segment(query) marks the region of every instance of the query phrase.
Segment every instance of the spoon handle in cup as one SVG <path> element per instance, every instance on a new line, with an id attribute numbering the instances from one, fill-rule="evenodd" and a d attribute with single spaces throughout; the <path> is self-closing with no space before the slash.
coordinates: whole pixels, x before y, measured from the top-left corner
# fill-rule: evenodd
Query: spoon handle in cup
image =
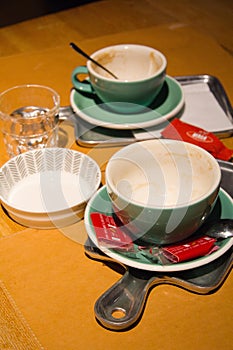
<path id="1" fill-rule="evenodd" d="M 103 66 L 98 62 L 91 57 L 86 53 L 79 47 L 74 43 L 72 42 L 71 41 L 70 45 L 75 51 L 79 53 L 86 58 L 91 61 L 98 66 L 104 70 L 108 73 L 113 77 L 116 79 L 119 79 L 114 74 L 105 67 Z"/>

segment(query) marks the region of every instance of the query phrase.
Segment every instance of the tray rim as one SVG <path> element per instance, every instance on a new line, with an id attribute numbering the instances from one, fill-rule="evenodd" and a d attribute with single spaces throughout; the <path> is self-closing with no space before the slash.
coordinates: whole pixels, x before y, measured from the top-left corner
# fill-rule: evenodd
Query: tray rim
<path id="1" fill-rule="evenodd" d="M 232 124 L 232 128 L 224 130 L 213 132 L 216 136 L 221 138 L 225 138 L 229 137 L 233 135 L 233 109 L 231 105 L 230 101 L 224 88 L 220 80 L 216 76 L 207 74 L 198 74 L 200 75 L 195 75 L 173 76 L 174 80 L 175 78 L 182 86 L 187 85 L 193 85 L 202 82 L 208 85 L 211 91 L 219 104 Z M 83 134 L 79 135 L 77 124 L 82 122 L 80 119 L 76 124 L 75 131 L 76 141 L 80 146 L 87 147 L 93 147 L 99 145 L 107 147 L 107 146 L 124 145 L 128 144 L 132 142 L 138 141 L 134 135 L 133 136 L 133 131 L 131 132 L 132 136 L 130 135 L 125 138 L 118 138 L 113 136 L 112 141 L 111 138 L 104 140 L 99 140 L 87 139 L 83 138 Z M 96 128 L 100 129 L 102 127 L 95 126 L 90 124 L 91 130 Z M 77 116 L 75 113 L 75 119 L 77 122 Z"/>
<path id="2" fill-rule="evenodd" d="M 182 86 L 187 85 L 191 85 L 190 83 L 191 81 L 193 85 L 201 82 L 207 84 L 220 106 L 221 107 L 232 124 L 232 128 L 220 131 L 214 132 L 214 134 L 218 136 L 223 138 L 226 137 L 233 135 L 233 109 L 227 94 L 221 82 L 216 76 L 207 74 L 203 74 L 201 75 L 196 75 L 178 76 L 174 76 L 174 77 Z"/>

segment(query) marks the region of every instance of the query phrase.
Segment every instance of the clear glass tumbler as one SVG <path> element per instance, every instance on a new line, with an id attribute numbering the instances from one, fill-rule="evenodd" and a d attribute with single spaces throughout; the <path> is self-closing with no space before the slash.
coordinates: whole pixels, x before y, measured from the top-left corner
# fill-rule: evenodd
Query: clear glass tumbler
<path id="1" fill-rule="evenodd" d="M 58 140 L 58 116 L 60 104 L 60 97 L 56 91 L 48 87 L 40 85 L 21 85 L 9 89 L 0 94 L 0 115 L 1 129 L 9 158 L 30 150 L 47 147 L 56 147 Z"/>

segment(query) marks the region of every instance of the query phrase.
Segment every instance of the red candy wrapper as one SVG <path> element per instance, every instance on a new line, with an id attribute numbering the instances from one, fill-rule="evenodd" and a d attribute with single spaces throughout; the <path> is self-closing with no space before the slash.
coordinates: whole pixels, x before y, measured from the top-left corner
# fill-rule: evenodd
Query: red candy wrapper
<path id="1" fill-rule="evenodd" d="M 203 236 L 203 237 L 190 241 L 185 242 L 187 243 L 178 244 L 174 244 L 174 245 L 163 248 L 162 249 L 164 256 L 171 261 L 175 263 L 189 260 L 204 256 L 211 252 L 216 241 L 216 239 L 208 237 L 209 236 Z"/>
<path id="2" fill-rule="evenodd" d="M 130 254 L 135 254 L 135 258 L 138 253 L 146 256 L 147 258 L 160 261 L 161 265 L 163 262 L 162 255 L 172 263 L 177 263 L 182 261 L 186 261 L 210 254 L 219 247 L 215 246 L 216 239 L 205 236 L 196 239 L 188 240 L 175 244 L 164 247 L 156 246 L 134 246 L 133 242 L 130 236 L 119 227 L 112 216 L 108 216 L 101 213 L 95 212 L 90 215 L 99 244 L 106 247 Z"/>
<path id="3" fill-rule="evenodd" d="M 100 244 L 107 247 L 114 249 L 124 250 L 125 251 L 129 251 L 133 250 L 133 243 L 130 237 L 118 227 L 112 216 L 108 216 L 104 214 L 100 213 L 91 213 L 90 216 L 95 230 L 97 239 Z"/>
<path id="4" fill-rule="evenodd" d="M 210 153 L 216 158 L 222 160 L 229 161 L 233 156 L 233 150 L 228 148 L 221 142 L 219 138 L 215 136 L 215 135 L 200 128 L 181 121 L 176 118 L 163 130 L 162 135 L 165 138 L 170 139 L 179 140 L 191 143 L 203 148 Z"/>

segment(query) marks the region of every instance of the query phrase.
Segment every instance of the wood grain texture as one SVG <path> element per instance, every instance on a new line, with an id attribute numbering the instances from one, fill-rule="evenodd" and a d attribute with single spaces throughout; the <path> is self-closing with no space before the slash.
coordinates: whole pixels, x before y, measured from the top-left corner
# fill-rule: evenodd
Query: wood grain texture
<path id="1" fill-rule="evenodd" d="M 233 28 L 232 24 L 233 6 L 233 2 L 229 0 L 194 0 L 196 1 L 184 0 L 177 1 L 169 0 L 158 1 L 152 0 L 103 0 L 84 5 L 79 6 L 66 10 L 37 18 L 6 27 L 0 28 L 0 56 L 6 56 L 21 52 L 39 50 L 64 45 L 73 40 L 87 39 L 105 35 L 114 34 L 137 29 L 142 29 L 146 27 L 173 24 L 174 26 L 185 25 L 190 25 L 202 32 L 211 36 L 221 46 L 226 50 L 231 53 L 233 52 Z"/>

